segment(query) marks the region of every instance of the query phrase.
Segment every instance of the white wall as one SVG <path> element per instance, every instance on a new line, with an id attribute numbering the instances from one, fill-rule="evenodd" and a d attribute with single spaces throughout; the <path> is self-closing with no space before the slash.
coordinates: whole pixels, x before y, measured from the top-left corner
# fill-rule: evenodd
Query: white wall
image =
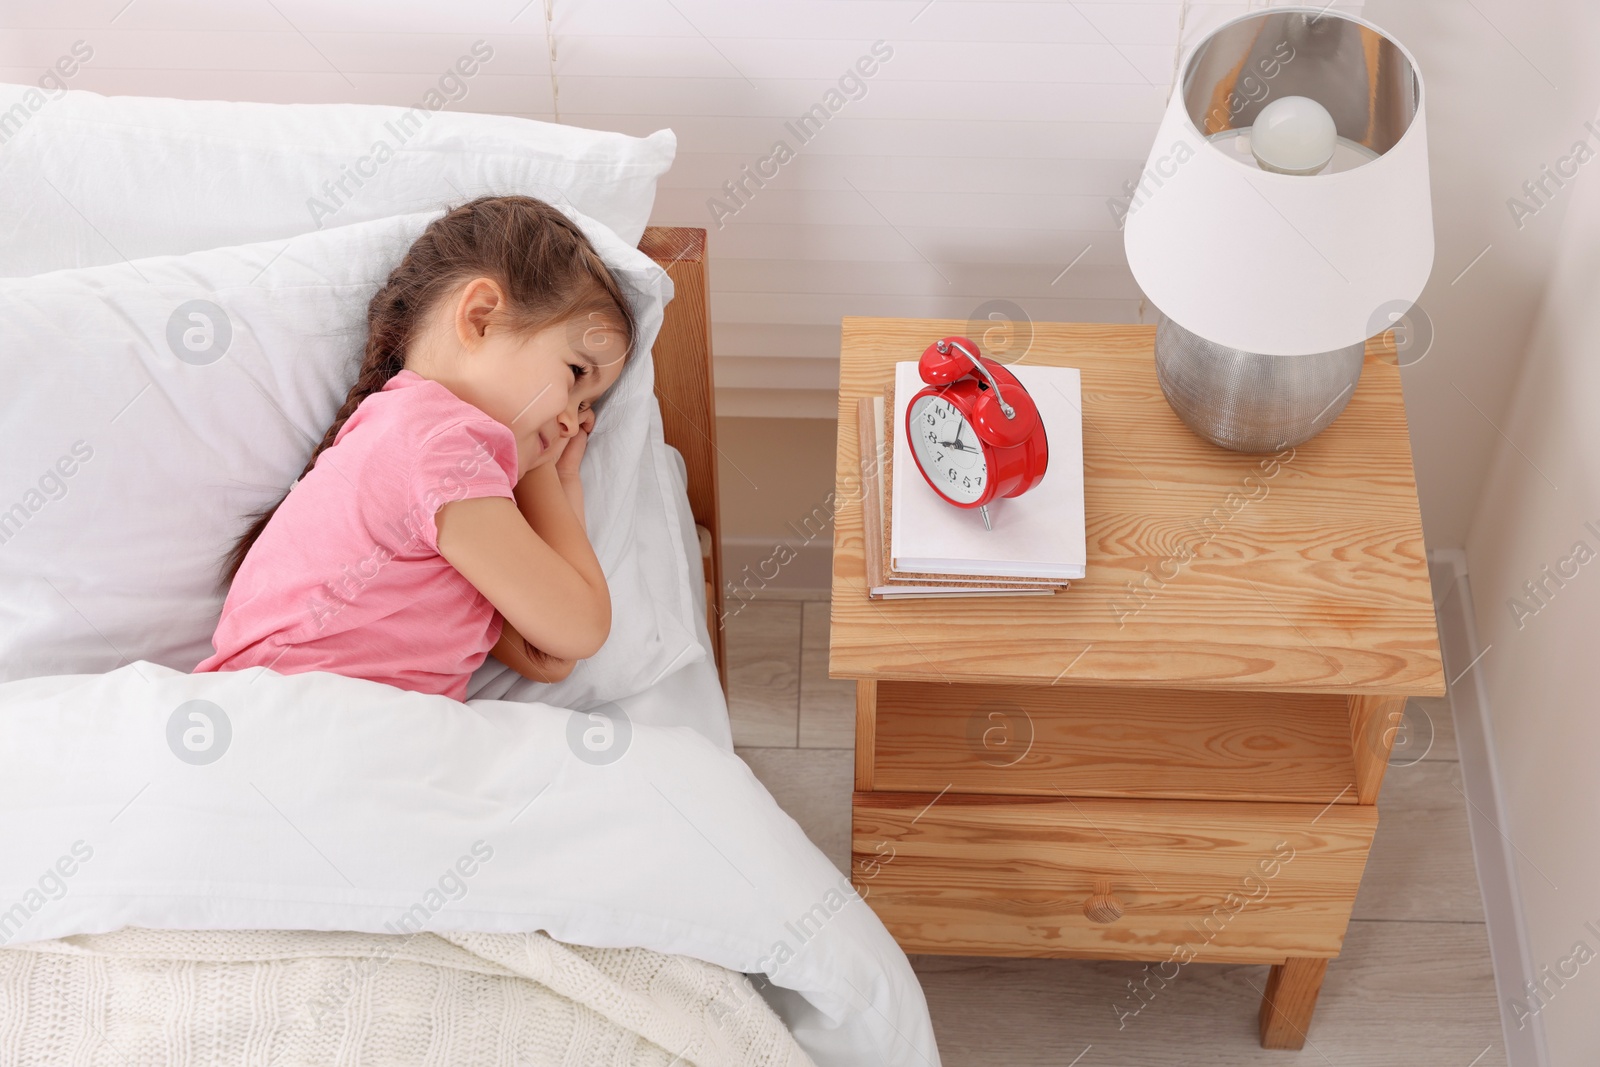
<path id="1" fill-rule="evenodd" d="M 1363 16 L 1395 35 L 1416 57 L 1426 83 L 1436 242 L 1435 270 L 1419 302 L 1435 324 L 1435 345 L 1422 361 L 1401 370 L 1426 538 L 1430 546 L 1463 546 L 1492 452 L 1504 443 L 1499 431 L 1535 313 L 1550 272 L 1570 190 L 1551 187 L 1554 196 L 1519 227 L 1506 203 L 1547 164 L 1554 165 L 1580 136 L 1600 150 L 1600 138 L 1582 128 L 1600 94 L 1600 9 L 1589 0 L 1368 0 Z"/>
<path id="2" fill-rule="evenodd" d="M 1150 321 L 1123 255 L 1121 236 L 1108 203 L 1141 171 L 1171 86 L 1180 44 L 1253 5 L 1138 2 L 1072 4 L 954 0 L 820 4 L 789 1 L 746 6 L 746 14 L 701 25 L 727 62 L 753 79 L 723 87 L 724 108 L 750 121 L 687 126 L 680 163 L 664 180 L 656 216 L 665 221 L 711 226 L 719 407 L 725 415 L 835 415 L 839 317 L 846 315 L 929 316 L 966 319 L 989 301 L 1005 301 L 1041 321 Z M 718 217 L 706 202 L 786 133 L 783 124 L 820 99 L 838 73 L 879 38 L 895 50 L 859 101 L 852 101 L 732 218 Z"/>
<path id="3" fill-rule="evenodd" d="M 1147 321 L 1107 204 L 1141 168 L 1168 92 L 1180 43 L 1259 3 L 920 0 L 549 0 L 508 0 L 275 0 L 275 4 L 192 0 L 0 0 L 0 80 L 33 81 L 79 37 L 96 50 L 70 84 L 102 92 L 261 100 L 414 103 L 479 36 L 497 50 L 456 108 L 554 118 L 641 134 L 669 125 L 680 133 L 680 159 L 661 187 L 655 222 L 711 227 L 714 337 L 722 414 L 833 417 L 839 317 L 844 314 L 967 316 L 987 300 L 1008 300 L 1038 320 Z M 1405 372 L 1427 541 L 1461 546 L 1548 263 L 1564 198 L 1517 231 L 1503 202 L 1577 136 L 1579 88 L 1595 77 L 1592 42 L 1566 29 L 1585 6 L 1577 0 L 1340 0 L 1336 8 L 1364 14 L 1397 34 L 1420 59 L 1429 87 L 1439 257 L 1424 301 L 1440 338 L 1427 360 Z M 879 39 L 894 55 L 805 146 L 783 126 L 815 103 Z M 706 201 L 784 137 L 798 152 L 735 216 L 714 219 Z M 1489 244 L 1495 247 L 1455 286 L 1455 275 Z"/>
<path id="4" fill-rule="evenodd" d="M 1507 852 L 1520 889 L 1533 971 L 1548 966 L 1557 972 L 1581 941 L 1596 956 L 1560 986 L 1551 981 L 1546 1005 L 1537 1013 L 1545 1026 L 1551 1065 L 1600 1063 L 1600 715 L 1600 419 L 1600 174 L 1584 170 L 1573 188 L 1555 269 L 1502 429 L 1466 548 L 1482 658 L 1458 686 L 1480 683 L 1489 708 L 1500 780 Z M 1546 580 L 1544 567 L 1563 568 L 1572 577 Z M 1538 601 L 1524 591 L 1528 581 L 1545 583 Z"/>

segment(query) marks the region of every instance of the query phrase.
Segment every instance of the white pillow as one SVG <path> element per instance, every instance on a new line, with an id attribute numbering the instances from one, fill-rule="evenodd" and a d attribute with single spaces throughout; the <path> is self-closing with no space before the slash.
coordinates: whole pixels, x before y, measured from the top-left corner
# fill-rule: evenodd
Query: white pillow
<path id="1" fill-rule="evenodd" d="M 0 276 L 16 276 L 267 240 L 399 214 L 435 210 L 481 195 L 521 193 L 574 209 L 609 227 L 629 246 L 637 246 L 652 209 L 657 179 L 672 163 L 677 142 L 671 129 L 643 138 L 506 116 L 361 104 L 275 104 L 105 96 L 77 89 L 47 94 L 36 85 L 0 85 L 0 114 L 7 117 L 0 170 Z M 493 48 L 480 42 L 466 66 L 495 70 Z"/>
<path id="2" fill-rule="evenodd" d="M 217 587 L 218 563 L 253 511 L 281 497 L 324 432 L 355 376 L 369 298 L 431 218 L 433 211 L 340 227 L 278 241 L 0 281 L 0 495 L 0 681 L 46 674 L 100 672 L 140 658 L 187 672 L 208 655 L 224 592 Z M 557 687 L 507 686 L 530 698 L 581 709 L 636 692 L 670 670 L 706 655 L 695 629 L 689 582 L 681 536 L 661 496 L 655 443 L 661 438 L 650 351 L 672 283 L 655 263 L 594 221 L 571 212 L 629 291 L 639 323 L 638 350 L 602 403 L 582 468 L 589 533 L 611 585 L 614 627 L 603 649 Z M 482 689 L 507 670 L 487 668 L 473 683 Z"/>

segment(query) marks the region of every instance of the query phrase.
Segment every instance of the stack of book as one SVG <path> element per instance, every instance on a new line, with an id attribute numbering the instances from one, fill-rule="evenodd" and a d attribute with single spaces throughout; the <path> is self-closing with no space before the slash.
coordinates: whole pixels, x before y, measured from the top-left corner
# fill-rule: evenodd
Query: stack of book
<path id="1" fill-rule="evenodd" d="M 918 471 L 903 430 L 906 405 L 923 386 L 916 361 L 898 363 L 890 396 L 858 399 L 867 588 L 871 598 L 1051 595 L 1069 587 L 1071 579 L 1084 577 L 1086 563 L 1080 378 L 1078 369 L 1035 365 L 1008 366 L 1029 391 L 1043 420 L 1049 447 L 1048 471 L 1039 484 L 1018 498 L 999 498 L 988 506 L 992 528 L 987 529 L 977 509 L 958 508 L 937 495 Z"/>

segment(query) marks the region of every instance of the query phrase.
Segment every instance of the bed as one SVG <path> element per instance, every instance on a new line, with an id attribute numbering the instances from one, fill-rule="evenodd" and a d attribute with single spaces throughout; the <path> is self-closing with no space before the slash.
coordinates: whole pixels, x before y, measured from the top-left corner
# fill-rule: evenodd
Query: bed
<path id="1" fill-rule="evenodd" d="M 636 202 L 613 228 L 664 269 L 671 293 L 653 343 L 652 420 L 658 420 L 668 518 L 644 534 L 678 552 L 693 589 L 694 655 L 651 684 L 604 701 L 555 702 L 573 689 L 455 701 L 319 672 L 188 674 L 193 652 L 162 630 L 183 612 L 148 598 L 126 633 L 81 609 L 87 637 L 47 631 L 36 648 L 20 642 L 31 609 L 8 604 L 0 616 L 0 732 L 0 1063 L 679 1064 L 886 1065 L 939 1063 L 925 1002 L 909 963 L 868 906 L 733 753 L 728 726 L 704 231 L 646 228 Z M 204 266 L 282 282 L 276 296 L 305 289 L 293 271 L 359 293 L 333 241 L 358 239 L 388 255 L 416 224 L 388 221 L 419 203 L 380 204 L 368 223 L 193 257 L 163 247 L 162 211 L 194 211 L 206 195 L 237 216 L 236 193 L 199 188 L 144 207 L 115 242 L 156 258 L 106 254 L 64 210 L 48 220 L 49 251 L 68 257 L 27 278 L 12 246 L 0 253 L 0 319 L 130 344 L 145 296 L 174 300 Z M 114 389 L 58 351 L 51 374 L 96 400 L 97 451 L 63 482 L 33 415 L 51 406 L 24 382 L 0 408 L 7 474 L 44 472 L 68 488 L 48 495 L 0 545 L 0 581 L 21 589 L 30 566 L 59 598 L 79 608 L 98 593 L 61 559 L 84 546 L 68 517 L 112 511 L 144 464 L 117 469 L 134 451 L 116 435 L 143 417 L 138 391 Z M 106 99 L 66 94 L 23 132 L 37 139 L 58 119 L 98 132 L 153 129 L 145 114 L 179 102 L 138 102 L 139 122 L 96 118 Z M 181 387 L 198 372 L 177 366 L 160 399 L 213 433 L 234 433 L 237 411 L 194 412 Z M 101 327 L 91 315 L 53 324 L 50 301 L 71 288 L 116 292 Z M 206 490 L 246 493 L 253 477 L 284 485 L 283 470 L 257 476 L 241 451 Z M 275 395 L 273 410 L 306 426 L 326 425 L 322 407 L 290 390 Z M 0 369 L 16 381 L 35 365 L 14 331 L 0 331 Z M 233 296 L 236 343 L 273 340 L 246 297 Z M 58 172 L 52 187 L 104 239 L 88 194 Z M 27 144 L 10 144 L 0 180 L 16 187 Z M 304 324 L 307 338 L 338 337 L 343 319 Z M 109 646 L 170 650 L 145 656 L 92 649 L 95 633 Z M 15 235 L 39 224 L 37 212 L 0 220 Z M 181 568 L 184 553 L 165 549 L 152 566 Z M 177 537 L 204 516 L 204 507 L 168 527 Z M 204 278 L 204 293 L 254 292 Z M 118 521 L 132 560 L 145 544 Z M 271 212 L 260 206 L 243 224 L 267 226 Z M 283 136 L 247 147 L 282 153 Z M 216 116 L 184 101 L 209 131 Z M 478 123 L 475 144 L 502 129 Z M 438 145 L 415 149 L 435 168 Z"/>

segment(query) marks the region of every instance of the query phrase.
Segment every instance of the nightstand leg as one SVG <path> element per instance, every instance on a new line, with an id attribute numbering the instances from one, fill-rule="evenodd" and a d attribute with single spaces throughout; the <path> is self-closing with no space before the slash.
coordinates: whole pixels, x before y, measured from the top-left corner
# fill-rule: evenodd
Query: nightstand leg
<path id="1" fill-rule="evenodd" d="M 864 792 L 873 791 L 876 722 L 877 680 L 858 680 L 856 698 L 855 765 L 855 790 Z"/>
<path id="2" fill-rule="evenodd" d="M 1272 965 L 1261 1006 L 1259 1022 L 1261 1044 L 1262 1048 L 1295 1050 L 1303 1048 L 1328 963 L 1328 958 L 1288 958 L 1283 965 Z"/>
<path id="3" fill-rule="evenodd" d="M 1349 708 L 1355 769 L 1356 803 L 1367 805 L 1376 803 L 1384 776 L 1404 714 L 1407 697 L 1355 695 L 1349 698 Z"/>

